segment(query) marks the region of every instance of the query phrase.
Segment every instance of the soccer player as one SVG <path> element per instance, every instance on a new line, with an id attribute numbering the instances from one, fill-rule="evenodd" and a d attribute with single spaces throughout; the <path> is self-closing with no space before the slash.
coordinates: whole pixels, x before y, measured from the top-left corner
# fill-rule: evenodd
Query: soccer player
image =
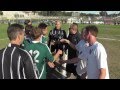
<path id="1" fill-rule="evenodd" d="M 10 40 L 10 41 L 9 45 L 5 48 L 1 50 L 0 51 L 0 79 L 36 79 L 38 78 L 35 70 L 33 69 L 35 68 L 33 64 L 33 60 L 29 53 L 27 51 L 20 48 L 20 44 L 23 42 L 24 38 L 24 32 L 23 28 L 24 29 L 22 25 L 18 24 L 12 24 L 8 27 L 7 32 L 8 36 Z"/>
<path id="2" fill-rule="evenodd" d="M 25 23 L 25 34 L 23 42 L 23 43 L 19 46 L 23 49 L 33 41 L 31 40 L 33 40 L 31 36 L 32 36 L 32 30 L 35 28 L 32 26 L 32 22 L 29 20 L 25 20 L 24 25 Z"/>
<path id="3" fill-rule="evenodd" d="M 38 26 L 38 28 L 42 30 L 42 34 L 41 37 L 40 42 L 46 44 L 47 45 L 48 44 L 46 34 L 47 36 L 48 30 L 47 25 L 44 23 L 40 23 Z"/>
<path id="4" fill-rule="evenodd" d="M 37 27 L 31 32 L 33 32 L 32 36 L 33 40 L 31 44 L 25 47 L 25 48 L 31 55 L 35 61 L 35 62 L 37 65 L 37 66 L 39 73 L 39 79 L 46 79 L 46 59 L 49 60 L 48 65 L 52 68 L 54 68 L 54 63 L 53 63 L 56 58 L 59 57 L 60 53 L 61 55 L 61 51 L 57 53 L 55 53 L 57 54 L 53 57 L 47 45 L 44 44 L 40 42 L 41 34 L 42 36 L 42 31 L 38 28 Z"/>
<path id="5" fill-rule="evenodd" d="M 31 30 L 32 27 L 33 29 L 32 22 L 29 20 L 25 20 L 24 25 L 25 23 L 25 34 L 26 38 L 30 38 Z"/>
<path id="6" fill-rule="evenodd" d="M 68 43 L 69 46 L 75 50 L 77 50 L 79 52 L 78 55 L 78 56 L 71 58 L 69 58 L 69 61 L 65 61 L 69 64 L 76 64 L 76 68 L 75 69 L 77 73 L 76 77 L 77 75 L 77 79 L 86 79 L 86 56 L 88 44 L 85 39 L 84 37 L 85 31 L 85 29 L 82 29 L 80 37 L 81 36 L 80 40 L 81 39 L 78 43 L 78 44 L 75 45 L 75 44 L 66 39 L 61 39 L 61 42 L 65 42 Z"/>
<path id="7" fill-rule="evenodd" d="M 47 39 L 46 34 L 47 36 L 48 30 L 47 25 L 44 23 L 40 23 L 38 26 L 38 27 L 42 32 L 42 34 L 40 38 L 40 42 L 44 44 L 48 45 Z M 52 79 L 50 78 L 54 75 L 52 75 L 54 71 L 55 73 L 55 70 L 49 67 L 48 63 L 46 66 L 47 68 L 46 69 L 47 75 L 47 79 Z M 54 60 L 58 60 L 59 56 L 58 58 L 54 58 Z M 59 52 L 63 52 L 60 50 L 58 50 L 57 53 Z M 55 52 L 55 54 L 56 54 L 56 53 Z M 53 71 L 53 72 L 52 73 L 52 71 Z"/>
<path id="8" fill-rule="evenodd" d="M 78 24 L 76 23 L 74 23 L 70 25 L 69 32 L 68 40 L 75 45 L 79 43 L 78 42 L 80 41 L 80 34 L 78 30 Z M 77 75 L 76 70 L 76 64 L 67 64 L 66 67 L 67 75 L 68 79 L 71 75 L 71 73 L 73 73 L 75 77 Z M 68 59 L 71 59 L 77 57 L 78 53 L 77 50 L 76 50 L 72 48 L 68 45 L 68 53 L 69 51 L 68 55 Z"/>
<path id="9" fill-rule="evenodd" d="M 61 27 L 61 21 L 57 20 L 55 23 L 55 28 L 49 32 L 49 36 L 47 37 L 49 37 L 48 46 L 50 47 L 51 51 L 51 52 L 55 52 L 56 53 L 59 49 L 63 51 L 65 48 L 64 47 L 65 45 L 64 44 L 59 42 L 61 39 L 66 39 L 67 38 L 65 30 L 62 30 Z"/>

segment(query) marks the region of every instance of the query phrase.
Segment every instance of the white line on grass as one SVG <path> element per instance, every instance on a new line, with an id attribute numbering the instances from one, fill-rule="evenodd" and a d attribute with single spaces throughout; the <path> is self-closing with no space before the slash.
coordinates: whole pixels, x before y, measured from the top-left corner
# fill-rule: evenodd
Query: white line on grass
<path id="1" fill-rule="evenodd" d="M 101 35 L 105 35 L 105 36 L 109 34 L 99 34 Z M 110 35 L 113 36 L 120 36 L 120 35 Z"/>
<path id="2" fill-rule="evenodd" d="M 120 40 L 109 38 L 102 38 L 96 37 L 99 39 L 109 40 L 120 41 Z M 9 38 L 2 38 L 4 39 L 0 39 L 1 40 L 5 40 Z"/>
<path id="3" fill-rule="evenodd" d="M 114 35 L 116 36 L 120 36 L 120 35 Z"/>
<path id="4" fill-rule="evenodd" d="M 0 39 L 1 40 L 5 40 L 9 38 L 2 38 L 4 39 Z"/>
<path id="5" fill-rule="evenodd" d="M 109 40 L 120 41 L 120 40 L 109 38 L 101 38 L 97 37 L 98 39 L 102 39 Z"/>

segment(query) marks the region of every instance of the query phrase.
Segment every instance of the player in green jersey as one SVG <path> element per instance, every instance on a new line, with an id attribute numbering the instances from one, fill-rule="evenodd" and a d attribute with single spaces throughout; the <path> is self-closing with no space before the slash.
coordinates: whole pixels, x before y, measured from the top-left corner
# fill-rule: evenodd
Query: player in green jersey
<path id="1" fill-rule="evenodd" d="M 21 46 L 22 49 L 23 47 L 23 49 L 27 46 L 32 42 L 32 36 L 31 38 L 32 34 L 32 31 L 34 28 L 31 24 L 29 25 L 30 24 L 26 25 L 25 30 L 25 35 L 24 40 Z M 28 20 L 26 20 L 26 23 L 30 21 Z"/>
<path id="2" fill-rule="evenodd" d="M 48 45 L 48 40 L 46 34 L 47 36 L 48 30 L 47 25 L 44 23 L 40 23 L 38 26 L 38 27 L 42 32 L 42 33 L 41 37 L 40 42 L 45 44 Z M 56 72 L 55 69 L 50 68 L 48 64 L 46 65 L 47 79 L 49 79 L 53 78 L 54 73 Z M 52 53 L 54 55 L 57 53 Z M 60 51 L 59 49 L 58 53 Z M 55 58 L 55 60 L 56 60 L 56 59 Z"/>
<path id="3" fill-rule="evenodd" d="M 40 42 L 46 44 L 47 45 L 48 44 L 47 41 L 47 36 L 46 36 L 48 32 L 48 29 L 46 24 L 44 23 L 40 23 L 38 26 L 39 29 L 41 29 L 42 33 L 41 37 Z"/>
<path id="4" fill-rule="evenodd" d="M 33 40 L 32 43 L 26 46 L 25 49 L 29 52 L 36 63 L 39 73 L 39 79 L 46 79 L 46 59 L 50 61 L 48 62 L 47 62 L 50 67 L 53 68 L 54 68 L 54 63 L 53 63 L 56 58 L 59 57 L 60 53 L 61 55 L 61 51 L 58 51 L 54 57 L 52 55 L 47 45 L 46 45 L 42 43 L 40 43 L 40 40 L 42 32 L 39 28 L 34 28 L 36 29 L 32 30 L 33 34 L 32 35 Z"/>

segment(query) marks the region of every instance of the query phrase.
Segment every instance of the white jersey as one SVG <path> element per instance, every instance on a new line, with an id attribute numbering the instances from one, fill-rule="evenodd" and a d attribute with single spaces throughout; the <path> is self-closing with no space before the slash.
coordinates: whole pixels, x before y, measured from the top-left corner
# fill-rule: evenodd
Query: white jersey
<path id="1" fill-rule="evenodd" d="M 105 68 L 106 70 L 106 75 L 105 79 L 109 79 L 109 74 L 107 62 L 107 55 L 105 49 L 102 44 L 96 41 L 91 47 L 90 45 L 88 50 L 89 50 L 88 56 L 87 54 L 88 57 L 86 58 L 88 59 L 87 62 L 87 71 L 88 79 L 99 79 L 100 70 L 101 68 Z"/>
<path id="2" fill-rule="evenodd" d="M 75 46 L 77 50 L 79 53 L 78 58 L 80 58 L 79 63 L 78 61 L 76 70 L 77 74 L 81 76 L 82 74 L 86 72 L 86 64 L 87 58 L 86 60 L 87 56 L 86 57 L 87 53 L 86 55 L 87 51 L 88 43 L 85 42 L 85 40 L 80 40 L 78 44 Z"/>

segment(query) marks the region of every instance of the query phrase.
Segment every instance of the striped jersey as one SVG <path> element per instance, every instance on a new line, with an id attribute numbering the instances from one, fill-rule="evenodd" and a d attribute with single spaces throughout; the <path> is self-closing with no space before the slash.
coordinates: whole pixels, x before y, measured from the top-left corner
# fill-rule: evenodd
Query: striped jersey
<path id="1" fill-rule="evenodd" d="M 7 47 L 1 50 L 0 51 L 0 79 L 37 79 L 37 75 L 34 69 L 34 66 L 33 61 L 30 55 L 27 51 L 20 48 L 19 47 L 18 45 L 14 44 L 9 44 Z"/>

